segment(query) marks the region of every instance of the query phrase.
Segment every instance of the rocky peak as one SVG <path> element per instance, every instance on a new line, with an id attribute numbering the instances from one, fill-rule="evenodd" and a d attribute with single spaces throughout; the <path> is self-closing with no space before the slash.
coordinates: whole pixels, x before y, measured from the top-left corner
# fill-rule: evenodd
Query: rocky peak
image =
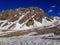
<path id="1" fill-rule="evenodd" d="M 27 25 L 27 26 L 34 25 L 34 20 L 36 20 L 38 22 L 42 23 L 42 20 L 43 18 L 47 20 L 47 21 L 51 21 L 53 19 L 45 13 L 41 8 L 35 7 L 30 7 L 28 8 L 16 8 L 8 10 L 7 10 L 0 12 L 0 20 L 7 20 L 9 22 L 18 22 L 19 24 L 23 24 L 23 23 Z M 7 24 L 7 23 L 6 22 L 6 24 Z"/>

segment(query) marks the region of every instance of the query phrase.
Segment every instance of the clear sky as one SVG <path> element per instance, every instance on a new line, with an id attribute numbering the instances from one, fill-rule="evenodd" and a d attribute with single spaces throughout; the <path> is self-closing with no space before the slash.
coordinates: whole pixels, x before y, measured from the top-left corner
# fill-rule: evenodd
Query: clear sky
<path id="1" fill-rule="evenodd" d="M 50 15 L 59 16 L 60 16 L 60 0 L 0 0 L 0 11 L 13 8 L 23 7 L 27 8 L 25 7 L 31 7 L 29 6 L 34 7 L 39 7 L 43 9 L 44 10 L 46 10 L 44 11 Z"/>

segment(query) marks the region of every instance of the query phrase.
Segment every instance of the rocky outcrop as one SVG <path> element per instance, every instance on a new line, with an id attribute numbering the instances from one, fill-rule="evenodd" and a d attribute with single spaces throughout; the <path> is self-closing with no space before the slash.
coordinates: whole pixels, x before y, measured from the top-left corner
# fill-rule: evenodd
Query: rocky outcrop
<path id="1" fill-rule="evenodd" d="M 17 20 L 23 15 L 27 15 L 23 17 L 19 22 L 21 24 L 30 18 L 32 18 L 33 21 L 33 18 L 35 19 L 36 21 L 42 22 L 42 19 L 43 17 L 47 17 L 47 20 L 49 20 L 50 21 L 50 19 L 53 19 L 46 14 L 45 13 L 41 8 L 37 8 L 37 7 L 29 7 L 29 8 L 17 8 L 17 9 L 10 9 L 10 10 L 5 10 L 5 11 L 0 12 L 0 20 L 8 20 L 9 22 L 13 22 Z M 34 17 L 32 18 L 33 15 Z M 35 16 L 34 15 L 35 15 Z M 31 20 L 31 19 L 30 19 Z M 32 22 L 32 21 L 31 21 Z"/>

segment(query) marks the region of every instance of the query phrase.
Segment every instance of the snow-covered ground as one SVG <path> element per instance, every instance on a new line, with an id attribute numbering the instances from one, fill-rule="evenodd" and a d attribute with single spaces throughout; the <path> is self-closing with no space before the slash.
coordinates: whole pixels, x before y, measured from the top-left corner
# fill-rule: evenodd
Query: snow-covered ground
<path id="1" fill-rule="evenodd" d="M 50 39 L 45 39 L 39 36 L 26 36 L 28 37 L 24 36 L 25 37 L 21 36 L 16 36 L 18 37 L 12 37 L 6 38 L 8 37 L 4 38 L 0 38 L 0 45 L 60 45 L 60 38 L 59 40 L 55 40 L 54 38 L 54 40 Z M 59 37 L 60 37 L 60 36 L 59 35 Z M 56 37 L 55 36 L 55 38 L 56 38 Z"/>
<path id="2" fill-rule="evenodd" d="M 6 30 L 11 26 L 14 24 L 16 25 L 11 28 L 10 29 L 10 30 L 14 29 L 12 30 L 26 30 L 39 27 L 42 28 L 46 27 L 49 28 L 54 27 L 60 24 L 60 19 L 58 17 L 54 17 L 54 20 L 48 21 L 47 22 L 46 17 L 44 18 L 42 18 L 42 23 L 39 22 L 33 19 L 34 21 L 34 25 L 28 26 L 26 26 L 26 24 L 29 19 L 24 22 L 24 23 L 20 24 L 18 23 L 20 19 L 21 21 L 21 17 L 22 18 L 26 15 L 22 15 L 19 19 L 14 22 L 8 22 L 8 20 L 0 20 L 0 23 L 3 22 L 0 26 L 0 30 Z M 3 24 L 4 26 L 7 22 L 9 24 L 3 27 Z M 28 13 L 28 12 L 27 11 L 27 13 Z M 56 20 L 56 18 L 57 18 L 57 19 Z M 59 20 L 58 21 L 58 19 L 59 19 Z"/>

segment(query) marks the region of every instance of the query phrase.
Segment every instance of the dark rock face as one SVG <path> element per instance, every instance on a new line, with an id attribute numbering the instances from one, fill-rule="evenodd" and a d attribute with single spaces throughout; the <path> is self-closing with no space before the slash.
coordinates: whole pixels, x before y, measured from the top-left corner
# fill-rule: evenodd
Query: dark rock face
<path id="1" fill-rule="evenodd" d="M 31 19 L 25 24 L 28 26 L 35 24 L 33 23 L 35 22 Z"/>

